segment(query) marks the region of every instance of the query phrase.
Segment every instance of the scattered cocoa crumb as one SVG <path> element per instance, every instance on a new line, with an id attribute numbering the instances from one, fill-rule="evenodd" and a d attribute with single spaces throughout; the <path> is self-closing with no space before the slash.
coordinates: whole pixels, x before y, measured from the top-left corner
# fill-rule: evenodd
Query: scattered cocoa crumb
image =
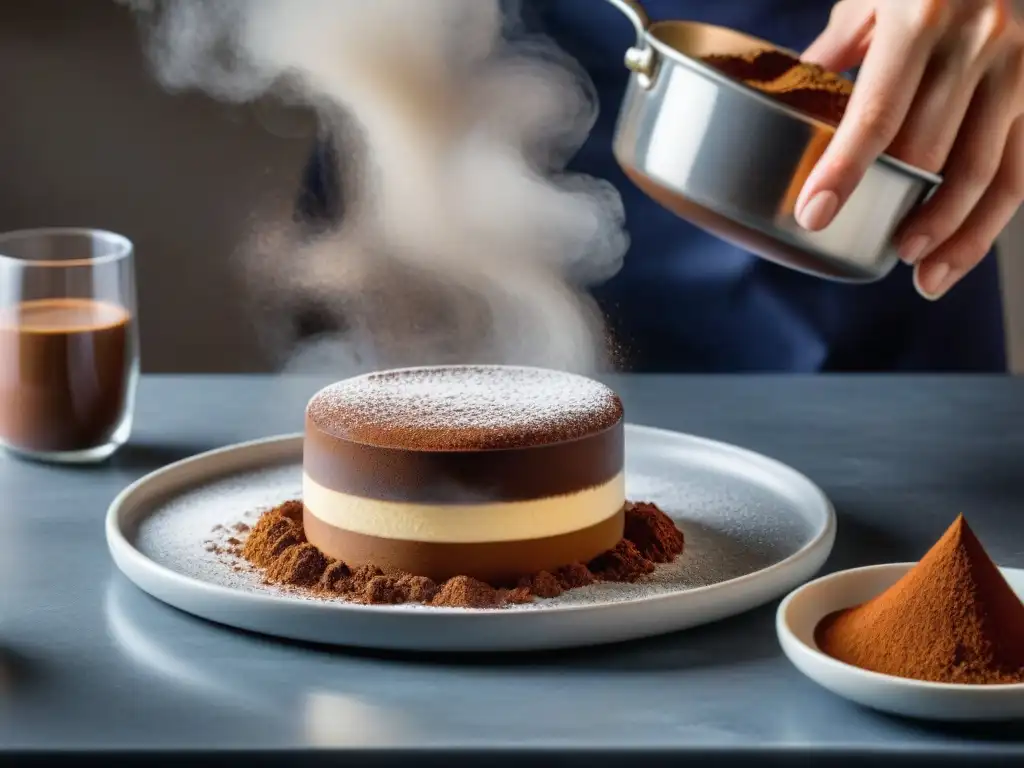
<path id="1" fill-rule="evenodd" d="M 238 522 L 233 526 L 233 530 L 238 533 L 245 533 L 251 530 L 250 526 L 242 522 Z"/>
<path id="2" fill-rule="evenodd" d="M 293 521 L 301 526 L 303 514 L 303 505 L 301 501 L 293 500 L 284 503 L 278 507 L 279 515 Z"/>
<path id="3" fill-rule="evenodd" d="M 522 580 L 514 589 L 500 589 L 467 576 L 457 576 L 440 585 L 425 577 L 406 573 L 387 573 L 372 564 L 353 568 L 345 563 L 328 558 L 307 541 L 302 526 L 302 503 L 293 500 L 263 513 L 252 528 L 238 523 L 232 529 L 242 534 L 241 525 L 250 531 L 243 541 L 233 536 L 226 541 L 232 546 L 227 552 L 243 558 L 250 568 L 260 569 L 266 582 L 303 589 L 325 597 L 342 598 L 355 603 L 392 605 L 411 602 L 441 607 L 495 608 L 557 597 L 568 590 L 584 587 L 599 581 L 634 582 L 653 572 L 657 564 L 674 561 L 683 551 L 684 537 L 669 517 L 651 503 L 628 503 L 626 509 L 624 538 L 617 546 L 585 565 L 580 563 L 569 564 L 550 572 L 544 571 Z M 222 550 L 215 542 L 208 542 L 208 546 Z"/>
<path id="4" fill-rule="evenodd" d="M 546 571 L 541 571 L 533 576 L 524 580 L 519 586 L 528 588 L 532 594 L 538 597 L 548 599 L 554 598 L 560 596 L 564 591 L 563 587 L 554 575 Z"/>
<path id="5" fill-rule="evenodd" d="M 655 563 L 644 557 L 634 543 L 627 539 L 622 539 L 616 547 L 592 560 L 588 566 L 589 570 L 599 579 L 606 581 L 629 582 L 635 581 L 655 570 Z"/>
<path id="6" fill-rule="evenodd" d="M 350 576 L 352 572 L 345 562 L 333 561 L 325 570 L 321 578 L 319 585 L 322 590 L 340 592 Z"/>
<path id="7" fill-rule="evenodd" d="M 288 515 L 289 502 L 262 515 L 246 540 L 242 554 L 245 559 L 262 568 L 269 568 L 281 554 L 288 548 L 305 542 L 305 537 L 300 523 Z"/>
<path id="8" fill-rule="evenodd" d="M 593 573 L 588 569 L 586 565 L 578 563 L 559 568 L 554 574 L 563 590 L 569 590 L 584 587 L 594 583 L 596 580 Z"/>
<path id="9" fill-rule="evenodd" d="M 273 582 L 284 583 L 300 586 L 311 586 L 318 583 L 329 563 L 326 557 L 312 544 L 304 543 L 286 548 L 281 555 L 267 570 L 267 578 Z"/>
<path id="10" fill-rule="evenodd" d="M 499 601 L 504 604 L 509 605 L 524 604 L 533 602 L 534 598 L 529 586 L 521 586 L 511 590 L 503 590 L 499 591 Z"/>
<path id="11" fill-rule="evenodd" d="M 496 589 L 488 584 L 467 576 L 456 576 L 446 582 L 432 599 L 431 605 L 442 607 L 490 608 L 498 606 L 498 594 Z"/>
<path id="12" fill-rule="evenodd" d="M 672 561 L 683 552 L 685 538 L 672 521 L 653 504 L 645 503 L 637 503 L 631 506 L 630 514 L 626 515 L 624 538 L 635 545 L 641 556 L 655 563 L 667 563 Z"/>
<path id="13" fill-rule="evenodd" d="M 372 580 L 384 574 L 383 570 L 378 567 L 371 565 L 366 565 L 355 568 L 344 584 L 345 591 L 355 593 L 364 592 Z"/>
<path id="14" fill-rule="evenodd" d="M 437 593 L 438 588 L 434 581 L 426 577 L 408 574 L 401 577 L 398 582 L 405 594 L 406 601 L 426 603 L 431 601 Z"/>
<path id="15" fill-rule="evenodd" d="M 372 604 L 399 604 L 409 602 L 429 602 L 436 596 L 437 588 L 433 581 L 425 577 L 415 576 L 405 574 L 400 576 L 377 575 L 370 578 L 362 591 L 362 596 L 365 602 Z"/>
<path id="16" fill-rule="evenodd" d="M 397 581 L 394 577 L 384 576 L 375 576 L 365 585 L 364 594 L 366 602 L 373 604 L 395 604 L 405 602 L 405 597 L 402 591 L 398 586 Z"/>

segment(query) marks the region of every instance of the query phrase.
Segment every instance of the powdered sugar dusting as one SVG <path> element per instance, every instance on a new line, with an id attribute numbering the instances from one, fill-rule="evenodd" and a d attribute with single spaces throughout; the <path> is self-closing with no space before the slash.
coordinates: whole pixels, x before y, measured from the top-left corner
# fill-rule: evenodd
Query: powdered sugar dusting
<path id="1" fill-rule="evenodd" d="M 701 463 L 678 456 L 666 456 L 635 451 L 627 452 L 627 494 L 630 499 L 654 502 L 676 522 L 687 538 L 683 556 L 636 583 L 603 583 L 568 591 L 557 598 L 501 609 L 505 611 L 546 611 L 568 606 L 618 604 L 660 595 L 678 594 L 753 574 L 793 555 L 810 541 L 818 527 L 803 509 L 766 479 L 762 484 L 743 465 L 731 469 L 718 462 Z M 236 523 L 251 525 L 265 509 L 301 495 L 301 467 L 298 461 L 288 466 L 238 475 L 201 485 L 153 509 L 140 526 L 133 540 L 141 552 L 158 563 L 197 580 L 244 591 L 272 594 L 290 599 L 326 601 L 344 608 L 344 600 L 316 597 L 294 588 L 264 584 L 260 574 L 231 553 L 227 541 L 238 536 Z M 415 612 L 435 610 L 425 605 L 409 604 L 379 609 Z"/>
<path id="2" fill-rule="evenodd" d="M 528 446 L 576 439 L 611 427 L 622 419 L 622 406 L 616 394 L 605 385 L 580 375 L 545 369 L 507 366 L 446 366 L 379 372 L 343 380 L 320 391 L 309 403 L 307 414 L 321 431 L 338 437 L 385 447 L 445 450 L 474 450 Z"/>

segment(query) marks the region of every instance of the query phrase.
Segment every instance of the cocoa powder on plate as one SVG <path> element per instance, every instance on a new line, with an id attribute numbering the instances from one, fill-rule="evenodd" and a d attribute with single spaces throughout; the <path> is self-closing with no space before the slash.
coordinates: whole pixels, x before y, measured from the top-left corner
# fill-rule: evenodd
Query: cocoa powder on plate
<path id="1" fill-rule="evenodd" d="M 557 597 L 567 590 L 583 587 L 598 581 L 633 582 L 653 572 L 658 564 L 674 561 L 684 550 L 684 537 L 669 517 L 651 503 L 628 503 L 625 512 L 625 536 L 617 546 L 588 563 L 570 563 L 551 572 L 544 571 L 525 578 L 513 589 L 500 589 L 467 576 L 457 576 L 439 585 L 424 576 L 406 573 L 386 573 L 376 566 L 366 565 L 350 568 L 347 564 L 327 557 L 306 540 L 302 525 L 302 501 L 289 501 L 263 513 L 251 530 L 241 524 L 231 529 L 235 536 L 245 535 L 244 542 L 230 550 L 261 572 L 266 583 L 300 589 L 327 598 L 340 598 L 351 602 L 374 605 L 417 603 L 438 607 L 495 608 Z"/>

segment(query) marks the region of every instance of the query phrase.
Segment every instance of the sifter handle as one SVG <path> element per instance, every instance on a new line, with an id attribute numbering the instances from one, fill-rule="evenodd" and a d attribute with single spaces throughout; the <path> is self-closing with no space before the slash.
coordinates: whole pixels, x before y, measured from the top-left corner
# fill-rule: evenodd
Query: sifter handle
<path id="1" fill-rule="evenodd" d="M 639 0 L 606 0 L 612 5 L 625 15 L 633 25 L 636 31 L 637 37 L 637 46 L 642 48 L 645 43 L 646 31 L 650 23 L 649 17 L 642 6 Z"/>
<path id="2" fill-rule="evenodd" d="M 647 42 L 647 32 L 650 21 L 639 0 L 607 0 L 615 7 L 623 13 L 632 23 L 636 31 L 637 37 L 636 45 L 628 50 L 625 56 L 625 66 L 636 75 L 637 81 L 642 88 L 649 89 L 653 86 L 657 65 L 654 52 Z"/>

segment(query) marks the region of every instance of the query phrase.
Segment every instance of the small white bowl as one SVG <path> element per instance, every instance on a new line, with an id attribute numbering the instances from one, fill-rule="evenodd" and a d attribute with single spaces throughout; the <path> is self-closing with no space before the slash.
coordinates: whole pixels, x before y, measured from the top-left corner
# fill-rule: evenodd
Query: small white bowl
<path id="1" fill-rule="evenodd" d="M 864 670 L 837 660 L 819 650 L 814 640 L 814 631 L 821 619 L 833 612 L 859 604 L 880 594 L 913 567 L 915 563 L 900 563 L 865 567 L 834 573 L 805 584 L 783 600 L 777 612 L 776 629 L 784 653 L 801 672 L 818 684 L 838 695 L 870 708 L 901 716 L 942 721 L 998 721 L 1024 718 L 1024 684 L 1002 685 L 971 685 L 922 682 Z M 1000 568 L 1004 577 L 1018 595 L 1024 595 L 1024 569 Z"/>

